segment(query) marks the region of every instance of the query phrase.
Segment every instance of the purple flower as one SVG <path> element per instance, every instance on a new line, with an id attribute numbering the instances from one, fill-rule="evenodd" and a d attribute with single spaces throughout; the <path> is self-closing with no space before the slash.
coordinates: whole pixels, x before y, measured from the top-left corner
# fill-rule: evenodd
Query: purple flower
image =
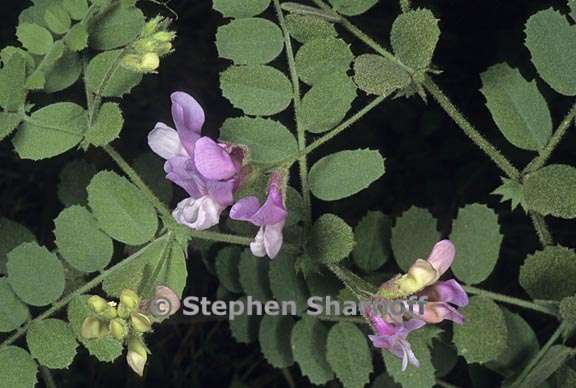
<path id="1" fill-rule="evenodd" d="M 424 313 L 421 317 L 426 323 L 438 323 L 446 319 L 459 324 L 464 324 L 464 316 L 456 308 L 468 305 L 468 296 L 460 284 L 454 279 L 438 282 L 424 289 L 419 295 L 428 297 L 427 302 L 424 306 Z"/>
<path id="2" fill-rule="evenodd" d="M 365 313 L 374 331 L 375 335 L 368 335 L 374 347 L 385 349 L 402 360 L 402 372 L 406 369 L 409 363 L 417 367 L 421 366 L 418 360 L 415 356 L 407 339 L 409 333 L 424 326 L 425 322 L 415 319 L 396 323 L 388 322 L 385 319 L 371 311 L 371 309 L 367 309 Z"/>
<path id="3" fill-rule="evenodd" d="M 278 254 L 283 242 L 283 235 L 282 231 L 288 214 L 284 204 L 282 193 L 280 185 L 281 178 L 279 173 L 275 172 L 271 176 L 268 188 L 268 195 L 265 202 L 261 207 L 259 199 L 253 196 L 243 198 L 236 203 L 230 210 L 230 217 L 235 220 L 246 221 L 260 227 L 259 231 L 250 245 L 251 250 L 254 256 L 261 257 L 267 256 L 273 259 Z"/>
<path id="4" fill-rule="evenodd" d="M 197 230 L 207 229 L 217 224 L 222 211 L 233 203 L 233 195 L 240 182 L 240 173 L 242 166 L 243 152 L 239 147 L 218 143 L 208 137 L 201 136 L 201 129 L 205 120 L 205 115 L 203 109 L 194 98 L 183 92 L 176 92 L 171 95 L 172 105 L 172 114 L 176 130 L 163 123 L 158 123 L 148 136 L 148 144 L 154 152 L 166 160 L 164 168 L 168 179 L 186 190 L 190 197 L 180 202 L 173 213 L 176 220 L 180 223 Z"/>

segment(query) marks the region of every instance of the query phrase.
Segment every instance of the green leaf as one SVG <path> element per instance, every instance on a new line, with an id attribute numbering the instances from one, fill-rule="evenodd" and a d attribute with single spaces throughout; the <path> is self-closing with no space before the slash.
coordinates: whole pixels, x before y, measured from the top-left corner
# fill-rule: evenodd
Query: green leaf
<path id="1" fill-rule="evenodd" d="M 154 154 L 150 152 L 143 153 L 135 159 L 133 167 L 147 185 L 159 198 L 164 204 L 170 204 L 173 196 L 173 184 L 165 178 L 164 165 L 165 161 Z"/>
<path id="2" fill-rule="evenodd" d="M 290 104 L 293 98 L 292 87 L 289 79 L 282 73 L 273 67 L 262 65 L 256 65 L 252 66 L 232 66 L 220 74 L 220 85 L 224 96 L 237 108 L 250 115 L 267 116 L 278 113 L 286 109 Z"/>
<path id="3" fill-rule="evenodd" d="M 335 38 L 337 35 L 336 29 L 334 28 L 333 24 L 319 17 L 304 15 L 290 14 L 285 17 L 287 28 L 290 34 L 294 39 L 303 44 L 311 40 L 319 38 Z"/>
<path id="4" fill-rule="evenodd" d="M 115 50 L 102 53 L 95 56 L 90 62 L 86 71 L 86 85 L 89 90 L 96 94 L 100 94 L 104 97 L 120 97 L 130 92 L 132 88 L 139 84 L 142 79 L 142 74 L 131 71 L 120 66 L 120 62 L 123 55 L 122 50 Z"/>
<path id="5" fill-rule="evenodd" d="M 22 44 L 30 53 L 38 55 L 46 55 L 51 48 L 54 42 L 52 35 L 47 29 L 39 25 L 30 23 L 21 23 L 18 27 L 16 32 L 18 39 Z"/>
<path id="6" fill-rule="evenodd" d="M 295 58 L 296 66 L 300 78 L 307 84 L 312 85 L 319 81 L 327 75 L 336 73 L 345 74 L 349 69 L 354 57 L 347 43 L 340 39 L 332 38 L 318 38 L 305 43 L 298 51 Z"/>
<path id="7" fill-rule="evenodd" d="M 534 210 L 543 215 L 550 215 L 561 218 L 569 219 L 576 218 L 576 176 L 576 168 L 567 165 L 557 164 L 552 164 L 526 176 L 523 182 L 523 190 L 527 208 Z"/>
<path id="8" fill-rule="evenodd" d="M 63 4 L 64 8 L 68 11 L 73 20 L 82 20 L 88 12 L 88 4 L 87 0 L 63 0 Z"/>
<path id="9" fill-rule="evenodd" d="M 145 269 L 145 276 L 143 282 L 140 286 L 140 290 L 147 285 L 152 284 L 152 290 L 158 285 L 164 285 L 168 287 L 176 293 L 181 298 L 186 285 L 187 273 L 186 256 L 180 245 L 172 241 L 167 247 L 167 257 L 163 260 L 163 253 L 152 257 Z M 161 269 L 156 278 L 151 278 L 158 267 L 158 265 L 162 265 Z M 145 297 L 150 297 L 151 295 L 145 294 Z"/>
<path id="10" fill-rule="evenodd" d="M 250 343 L 254 341 L 258 338 L 259 332 L 260 323 L 263 317 L 259 315 L 254 315 L 242 314 L 229 321 L 231 333 L 237 342 L 246 344 Z M 245 306 L 248 302 L 246 296 L 239 299 Z"/>
<path id="11" fill-rule="evenodd" d="M 224 123 L 220 132 L 220 139 L 225 142 L 244 145 L 249 148 L 250 161 L 254 163 L 271 164 L 280 162 L 292 157 L 298 153 L 298 145 L 294 136 L 284 125 L 277 121 L 269 119 L 259 118 L 239 117 L 241 118 L 228 118 Z"/>
<path id="12" fill-rule="evenodd" d="M 56 255 L 34 242 L 22 243 L 8 254 L 7 270 L 9 283 L 16 294 L 21 300 L 30 305 L 35 306 L 46 306 L 56 301 L 63 293 L 65 286 L 65 282 L 64 267 Z"/>
<path id="13" fill-rule="evenodd" d="M 486 365 L 491 369 L 508 376 L 524 369 L 531 360 L 536 354 L 540 348 L 536 335 L 528 323 L 518 314 L 513 313 L 505 308 L 502 308 L 506 322 L 508 335 L 507 341 L 508 343 L 503 353 L 496 359 Z"/>
<path id="14" fill-rule="evenodd" d="M 239 280 L 239 270 L 240 256 L 242 252 L 241 248 L 232 246 L 228 246 L 221 249 L 218 253 L 215 260 L 215 267 L 216 273 L 221 284 L 228 290 L 235 293 L 239 293 L 242 292 L 242 287 Z"/>
<path id="15" fill-rule="evenodd" d="M 564 365 L 567 360 L 575 354 L 575 350 L 569 347 L 562 345 L 553 345 L 544 355 L 538 363 L 521 382 L 521 387 L 541 387 L 549 377 L 561 367 Z"/>
<path id="16" fill-rule="evenodd" d="M 85 273 L 95 272 L 104 269 L 111 261 L 114 251 L 113 243 L 112 239 L 98 228 L 96 219 L 86 208 L 79 206 L 73 206 L 63 210 L 55 221 L 55 228 L 54 232 L 59 252 L 73 268 Z"/>
<path id="17" fill-rule="evenodd" d="M 231 60 L 236 64 L 265 64 L 276 58 L 282 51 L 284 47 L 284 40 L 282 32 L 278 26 L 268 20 L 260 18 L 245 18 L 231 21 L 229 24 L 219 27 L 216 36 L 216 45 L 218 50 L 219 56 Z"/>
<path id="18" fill-rule="evenodd" d="M 405 88 L 411 83 L 410 75 L 400 67 L 389 60 L 379 55 L 371 54 L 363 54 L 356 58 L 354 65 L 354 81 L 359 88 L 369 94 L 384 96 L 388 96 L 397 90 Z"/>
<path id="19" fill-rule="evenodd" d="M 5 387 L 16 388 L 32 388 L 36 386 L 38 369 L 37 365 L 28 352 L 21 348 L 14 346 L 8 346 L 0 349 L 0 380 Z"/>
<path id="20" fill-rule="evenodd" d="M 290 316 L 283 316 L 265 315 L 261 322 L 259 332 L 259 341 L 262 352 L 268 363 L 276 368 L 286 368 L 291 366 L 294 362 L 291 346 L 289 333 L 291 332 L 295 324 L 294 319 Z"/>
<path id="21" fill-rule="evenodd" d="M 56 3 L 47 8 L 44 19 L 49 29 L 53 31 L 56 34 L 63 34 L 67 32 L 70 28 L 72 23 L 71 18 L 69 14 L 66 10 L 61 4 Z"/>
<path id="22" fill-rule="evenodd" d="M 364 13 L 377 4 L 378 0 L 329 0 L 333 7 L 335 11 L 341 14 L 349 16 L 354 16 L 359 15 Z"/>
<path id="23" fill-rule="evenodd" d="M 245 249 L 241 255 L 239 267 L 239 278 L 241 286 L 245 293 L 260 301 L 266 301 L 272 299 L 272 294 L 270 288 L 270 283 L 268 275 L 269 269 L 269 261 L 253 256 L 249 249 Z"/>
<path id="24" fill-rule="evenodd" d="M 58 193 L 58 197 L 61 203 L 67 207 L 74 205 L 87 205 L 87 195 L 86 188 L 93 177 L 98 171 L 94 165 L 82 159 L 78 159 L 70 162 L 61 170 L 59 178 Z"/>
<path id="25" fill-rule="evenodd" d="M 366 337 L 353 323 L 341 322 L 333 326 L 330 330 L 327 340 L 327 350 L 326 357 L 332 369 L 345 388 L 363 388 L 369 381 L 369 377 L 373 370 L 371 353 L 366 341 Z"/>
<path id="26" fill-rule="evenodd" d="M 356 265 L 363 270 L 367 272 L 375 271 L 388 261 L 390 255 L 391 221 L 389 217 L 378 211 L 369 211 L 361 220 L 356 227 L 354 231 L 354 238 L 356 242 L 353 252 L 353 258 Z"/>
<path id="27" fill-rule="evenodd" d="M 56 319 L 46 319 L 32 323 L 27 332 L 26 340 L 29 349 L 33 357 L 37 359 L 39 363 L 52 369 L 60 369 L 67 368 L 72 362 L 76 354 L 78 344 L 71 328 L 66 322 Z"/>
<path id="28" fill-rule="evenodd" d="M 100 227 L 113 238 L 129 245 L 139 245 L 150 241 L 154 236 L 158 228 L 158 219 L 154 208 L 142 192 L 126 179 L 110 171 L 102 171 L 93 178 L 87 189 L 88 193 L 89 205 L 97 219 Z"/>
<path id="29" fill-rule="evenodd" d="M 484 205 L 478 204 L 474 204 L 461 208 L 452 228 L 451 239 L 456 247 L 456 257 L 451 268 L 457 278 L 468 284 L 476 284 L 485 280 L 493 271 L 499 257 L 500 246 L 503 239 L 499 226 L 497 215 L 490 209 Z"/>
<path id="30" fill-rule="evenodd" d="M 71 86 L 78 81 L 82 72 L 82 63 L 77 53 L 67 50 L 63 54 L 54 65 L 47 70 L 45 75 L 46 79 L 44 90 L 48 93 L 52 93 L 64 90 Z"/>
<path id="31" fill-rule="evenodd" d="M 93 126 L 88 129 L 85 135 L 86 137 L 86 141 L 95 146 L 103 146 L 108 144 L 119 137 L 121 131 L 124 125 L 124 120 L 121 109 L 117 103 L 108 102 L 103 104 L 99 110 L 96 120 Z"/>
<path id="32" fill-rule="evenodd" d="M 288 211 L 288 217 L 286 221 L 286 226 L 291 226 L 297 224 L 305 218 L 305 211 L 303 199 L 301 195 L 297 190 L 290 186 L 287 186 L 286 193 L 286 207 Z"/>
<path id="33" fill-rule="evenodd" d="M 333 128 L 337 125 L 344 119 L 357 95 L 356 87 L 349 77 L 344 74 L 338 73 L 325 76 L 322 80 L 316 83 L 303 97 L 299 114 L 302 127 L 306 130 L 313 133 L 320 133 L 325 132 Z"/>
<path id="34" fill-rule="evenodd" d="M 0 303 L 0 332 L 5 333 L 13 331 L 22 325 L 26 320 L 30 318 L 30 314 L 28 308 L 17 297 L 12 290 L 8 282 L 7 278 L 0 278 L 0 299 L 3 303 Z"/>
<path id="35" fill-rule="evenodd" d="M 61 102 L 46 106 L 32 113 L 31 117 L 25 121 L 17 132 L 13 140 L 14 146 L 19 156 L 25 159 L 39 160 L 49 158 L 64 153 L 78 144 L 81 140 L 87 126 L 87 116 L 85 110 L 80 106 L 74 103 L 66 102 Z"/>
<path id="36" fill-rule="evenodd" d="M 401 270 L 406 272 L 417 258 L 425 259 L 428 257 L 433 247 L 440 237 L 436 227 L 437 221 L 426 209 L 416 207 L 412 207 L 397 220 L 392 232 L 391 246 L 397 263 Z"/>
<path id="37" fill-rule="evenodd" d="M 506 64 L 502 63 L 493 66 L 481 74 L 483 86 L 481 90 L 487 100 L 486 104 L 500 130 L 509 142 L 520 148 L 528 150 L 540 150 L 547 144 L 552 133 L 552 121 L 546 101 L 539 91 L 535 81 L 527 82 L 518 70 L 512 68 Z"/>
<path id="38" fill-rule="evenodd" d="M 0 106 L 9 111 L 16 111 L 24 106 L 26 98 L 26 91 L 25 87 L 26 79 L 26 57 L 22 54 L 15 51 L 7 61 L 3 59 L 4 65 L 0 71 Z"/>
<path id="39" fill-rule="evenodd" d="M 377 150 L 359 149 L 336 152 L 320 159 L 312 166 L 309 177 L 311 192 L 318 198 L 325 201 L 333 201 L 345 198 L 353 195 L 367 188 L 385 173 L 384 159 Z"/>
<path id="40" fill-rule="evenodd" d="M 122 343 L 111 337 L 106 337 L 99 339 L 86 340 L 81 335 L 81 328 L 85 318 L 93 315 L 93 311 L 89 307 L 87 302 L 90 295 L 80 295 L 72 299 L 68 306 L 67 316 L 72 330 L 80 342 L 86 347 L 90 354 L 94 356 L 101 362 L 112 362 L 122 355 L 124 349 Z"/>
<path id="41" fill-rule="evenodd" d="M 572 324 L 576 324 L 576 295 L 572 296 L 566 297 L 561 300 L 559 307 L 559 312 L 560 316 L 563 320 L 567 321 Z"/>
<path id="42" fill-rule="evenodd" d="M 13 249 L 25 242 L 30 242 L 35 240 L 35 237 L 29 229 L 20 224 L 3 217 L 0 217 L 0 273 L 4 274 L 6 271 L 7 254 Z"/>
<path id="43" fill-rule="evenodd" d="M 397 17 L 393 24 L 391 32 L 391 42 L 394 52 L 399 60 L 406 65 L 417 71 L 424 71 L 429 67 L 432 57 L 440 36 L 440 30 L 438 26 L 438 21 L 430 10 L 426 9 L 417 9 L 402 14 Z"/>
<path id="44" fill-rule="evenodd" d="M 391 376 L 390 376 L 385 372 L 383 372 L 375 378 L 370 386 L 370 388 L 402 388 L 402 386 L 394 382 L 394 381 Z M 407 372 L 410 373 L 410 371 Z"/>
<path id="45" fill-rule="evenodd" d="M 21 114 L 15 113 L 0 112 L 0 141 L 1 141 L 12 133 L 20 124 L 23 118 Z"/>
<path id="46" fill-rule="evenodd" d="M 522 184 L 514 180 L 501 177 L 502 185 L 492 192 L 491 194 L 499 195 L 503 197 L 499 200 L 502 202 L 511 201 L 511 209 L 513 210 L 519 205 L 521 205 L 523 209 L 526 209 L 526 205 L 523 191 Z"/>
<path id="47" fill-rule="evenodd" d="M 533 63 L 540 76 L 556 91 L 564 95 L 572 96 L 576 95 L 576 70 L 573 65 L 576 60 L 576 27 L 569 24 L 564 16 L 552 8 L 548 8 L 533 15 L 527 21 L 525 28 L 526 37 L 525 44 L 531 54 Z"/>
<path id="48" fill-rule="evenodd" d="M 97 23 L 93 23 L 90 33 L 89 43 L 92 48 L 100 50 L 110 50 L 124 46 L 132 42 L 138 37 L 145 25 L 145 17 L 141 10 L 135 7 L 127 8 L 118 6 L 111 11 L 107 13 L 100 18 Z"/>
<path id="49" fill-rule="evenodd" d="M 310 296 L 303 275 L 296 272 L 296 256 L 281 252 L 269 265 L 269 271 L 270 287 L 275 299 L 280 302 L 295 302 L 299 312 L 305 311 L 307 307 L 307 301 Z"/>
<path id="50" fill-rule="evenodd" d="M 325 213 L 314 223 L 308 243 L 308 252 L 314 260 L 327 264 L 335 264 L 341 261 L 351 253 L 354 247 L 354 235 L 352 229 L 344 220 L 333 214 Z"/>
<path id="51" fill-rule="evenodd" d="M 323 323 L 306 314 L 302 319 L 298 321 L 292 330 L 291 335 L 291 341 L 293 354 L 294 358 L 299 365 L 303 375 L 307 377 L 313 384 L 320 385 L 324 384 L 333 379 L 334 375 L 326 358 L 326 344 L 328 331 Z"/>
<path id="52" fill-rule="evenodd" d="M 236 18 L 251 17 L 259 14 L 265 11 L 269 7 L 271 0 L 243 0 L 241 3 L 236 0 L 213 0 L 213 8 L 218 11 L 225 17 L 232 17 Z"/>
<path id="53" fill-rule="evenodd" d="M 65 39 L 66 44 L 71 50 L 76 52 L 81 51 L 88 47 L 88 37 L 89 37 L 86 26 L 82 23 L 77 23 L 79 24 L 74 25 L 70 31 L 67 35 Z"/>
<path id="54" fill-rule="evenodd" d="M 394 355 L 386 351 L 382 352 L 383 357 L 386 367 L 387 372 L 391 375 L 395 382 L 400 383 L 403 387 L 416 388 L 429 388 L 434 386 L 436 382 L 435 371 L 434 366 L 431 361 L 431 353 L 429 348 L 433 332 L 428 328 L 423 328 L 411 333 L 408 338 L 412 349 L 416 357 L 420 363 L 420 368 L 410 366 L 403 372 L 401 366 L 402 362 Z"/>
<path id="55" fill-rule="evenodd" d="M 533 299 L 547 299 L 558 300 L 576 294 L 576 282 L 572 279 L 576 279 L 576 252 L 568 248 L 560 246 L 548 246 L 541 250 L 527 257 L 520 269 L 519 280 L 520 285 L 524 288 Z"/>
<path id="56" fill-rule="evenodd" d="M 475 296 L 470 299 L 469 305 L 461 309 L 461 313 L 466 317 L 466 322 L 462 325 L 454 325 L 453 341 L 458 349 L 459 354 L 465 358 L 468 363 L 483 363 L 494 360 L 503 355 L 507 348 L 507 343 L 509 334 L 505 317 L 503 312 L 497 304 L 488 298 Z M 480 335 L 480 333 L 488 333 L 491 335 Z"/>

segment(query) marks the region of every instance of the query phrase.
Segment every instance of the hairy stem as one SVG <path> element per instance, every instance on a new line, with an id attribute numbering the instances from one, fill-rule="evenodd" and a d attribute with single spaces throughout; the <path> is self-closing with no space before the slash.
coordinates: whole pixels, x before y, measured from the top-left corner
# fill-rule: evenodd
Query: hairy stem
<path id="1" fill-rule="evenodd" d="M 544 216 L 538 213 L 533 211 L 529 211 L 529 215 L 537 234 L 541 244 L 543 247 L 555 244 L 554 243 L 553 239 L 545 221 Z"/>
<path id="2" fill-rule="evenodd" d="M 433 97 L 445 111 L 474 143 L 487 154 L 502 171 L 510 178 L 516 180 L 520 178 L 520 171 L 515 167 L 489 142 L 481 135 L 467 119 L 463 116 L 446 95 L 431 78 L 427 77 L 423 85 L 424 87 Z"/>
<path id="3" fill-rule="evenodd" d="M 526 167 L 523 172 L 525 174 L 535 171 L 543 167 L 549 158 L 551 154 L 556 148 L 560 142 L 570 126 L 573 122 L 576 117 L 576 102 L 570 110 L 558 127 L 550 139 L 548 143 L 540 153 L 540 154 L 531 161 Z"/>
<path id="4" fill-rule="evenodd" d="M 305 219 L 308 226 L 311 222 L 311 197 L 309 188 L 308 177 L 307 154 L 302 152 L 306 146 L 306 137 L 304 128 L 301 123 L 300 114 L 300 90 L 299 77 L 297 73 L 291 41 L 279 0 L 274 0 L 274 5 L 283 34 L 285 43 L 287 60 L 291 79 L 293 87 L 294 113 L 297 133 L 297 140 L 300 153 L 298 159 L 302 195 L 304 203 L 305 213 Z"/>
<path id="5" fill-rule="evenodd" d="M 515 305 L 521 307 L 542 313 L 556 317 L 558 316 L 555 311 L 547 306 L 541 305 L 525 300 L 485 290 L 470 286 L 463 286 L 465 291 L 470 294 L 483 296 L 499 302 Z"/>
<path id="6" fill-rule="evenodd" d="M 96 287 L 101 283 L 109 276 L 114 273 L 140 258 L 152 245 L 151 243 L 129 257 L 113 266 L 103 271 L 97 276 L 79 288 L 53 304 L 50 308 L 24 325 L 16 331 L 13 335 L 8 338 L 0 345 L 0 349 L 11 344 L 27 332 L 28 328 L 34 323 L 45 319 L 51 316 L 67 305 L 71 301 L 76 297 L 84 294 Z M 167 233 L 153 241 L 156 242 L 161 241 L 170 238 L 170 233 Z"/>
<path id="7" fill-rule="evenodd" d="M 411 0 L 400 0 L 400 6 L 402 13 L 406 13 L 406 12 L 410 11 L 411 6 L 410 1 Z"/>

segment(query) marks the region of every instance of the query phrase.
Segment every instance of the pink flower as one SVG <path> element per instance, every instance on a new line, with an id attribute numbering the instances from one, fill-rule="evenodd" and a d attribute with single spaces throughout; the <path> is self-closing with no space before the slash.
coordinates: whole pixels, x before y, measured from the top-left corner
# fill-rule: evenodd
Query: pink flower
<path id="1" fill-rule="evenodd" d="M 275 258 L 282 246 L 283 242 L 283 235 L 282 231 L 288 214 L 284 204 L 280 184 L 281 178 L 279 173 L 276 172 L 272 174 L 269 182 L 267 199 L 264 204 L 260 207 L 260 201 L 254 196 L 242 198 L 230 209 L 230 217 L 235 220 L 246 221 L 250 222 L 260 228 L 256 236 L 250 245 L 251 250 L 254 256 L 261 257 L 267 256 L 271 258 Z"/>
<path id="2" fill-rule="evenodd" d="M 411 348 L 410 343 L 406 340 L 409 333 L 426 325 L 423 321 L 414 319 L 397 323 L 388 322 L 380 316 L 373 313 L 371 309 L 367 309 L 365 313 L 373 329 L 375 334 L 368 336 L 374 347 L 385 349 L 402 360 L 402 372 L 406 369 L 409 363 L 417 367 L 421 366 L 419 362 Z"/>
<path id="3" fill-rule="evenodd" d="M 180 223 L 197 230 L 207 229 L 218 224 L 220 215 L 225 208 L 233 204 L 234 194 L 240 182 L 240 173 L 242 166 L 243 152 L 239 147 L 218 143 L 208 137 L 201 136 L 201 129 L 205 120 L 205 115 L 203 109 L 193 97 L 183 92 L 176 92 L 171 95 L 172 105 L 172 115 L 177 131 L 163 123 L 158 123 L 148 136 L 148 142 L 151 149 L 157 154 L 167 160 L 164 167 L 167 174 L 167 178 L 184 189 L 190 197 L 180 202 L 173 213 L 176 220 Z"/>

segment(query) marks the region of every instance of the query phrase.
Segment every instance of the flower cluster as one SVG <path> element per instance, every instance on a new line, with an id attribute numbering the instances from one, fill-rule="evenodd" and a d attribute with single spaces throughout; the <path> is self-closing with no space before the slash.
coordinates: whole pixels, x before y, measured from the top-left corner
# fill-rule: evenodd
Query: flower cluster
<path id="1" fill-rule="evenodd" d="M 172 52 L 173 50 L 172 42 L 177 34 L 167 30 L 169 21 L 160 17 L 156 17 L 146 23 L 140 38 L 133 44 L 130 52 L 122 58 L 122 65 L 130 70 L 141 73 L 151 73 L 156 71 L 160 65 L 160 58 Z"/>
<path id="2" fill-rule="evenodd" d="M 458 324 L 464 324 L 464 317 L 456 308 L 468 305 L 468 295 L 456 280 L 439 281 L 440 277 L 450 268 L 455 256 L 455 246 L 448 240 L 442 240 L 436 244 L 427 260 L 417 259 L 406 274 L 397 276 L 382 285 L 379 294 L 384 295 L 396 295 L 406 297 L 413 295 L 427 298 L 427 302 L 424 306 L 422 314 L 411 316 L 400 317 L 387 315 L 383 316 L 376 314 L 372 309 L 368 309 L 363 313 L 370 322 L 375 334 L 369 337 L 375 347 L 385 349 L 402 359 L 402 369 L 405 370 L 409 363 L 418 367 L 419 363 L 413 352 L 407 339 L 408 333 L 422 327 L 427 323 L 435 324 L 445 320 L 450 320 Z"/>
<path id="3" fill-rule="evenodd" d="M 201 133 L 205 118 L 204 110 L 193 97 L 183 92 L 176 92 L 171 95 L 173 120 L 176 130 L 163 123 L 158 123 L 148 136 L 148 144 L 154 152 L 166 160 L 164 167 L 167 179 L 184 189 L 190 197 L 179 203 L 172 214 L 177 222 L 196 230 L 205 230 L 218 224 L 222 212 L 231 205 L 230 218 L 249 222 L 261 228 L 250 246 L 254 256 L 275 258 L 283 243 L 282 231 L 287 215 L 284 202 L 282 174 L 276 171 L 271 174 L 268 189 L 268 197 L 262 206 L 256 197 L 245 197 L 234 204 L 235 195 L 244 180 L 245 172 L 246 150 L 242 146 L 217 142 Z"/>
<path id="4" fill-rule="evenodd" d="M 149 352 L 143 340 L 143 334 L 152 331 L 152 324 L 160 321 L 176 313 L 180 307 L 180 301 L 177 295 L 170 289 L 164 286 L 157 286 L 153 301 L 161 301 L 168 305 L 168 309 L 160 314 L 151 307 L 150 303 L 142 300 L 134 291 L 126 289 L 122 291 L 118 303 L 114 301 L 108 301 L 98 295 L 91 296 L 88 300 L 88 305 L 94 314 L 84 319 L 81 329 L 81 336 L 86 339 L 99 339 L 110 336 L 126 344 L 128 350 L 127 355 L 127 363 L 138 375 L 142 376 Z"/>

